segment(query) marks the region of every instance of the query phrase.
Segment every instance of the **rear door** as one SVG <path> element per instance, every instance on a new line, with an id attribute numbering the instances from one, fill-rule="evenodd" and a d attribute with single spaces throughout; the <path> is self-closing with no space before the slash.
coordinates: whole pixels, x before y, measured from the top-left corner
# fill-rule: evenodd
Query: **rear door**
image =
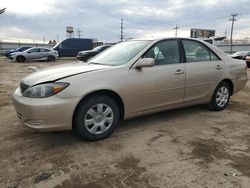
<path id="1" fill-rule="evenodd" d="M 224 71 L 224 65 L 223 61 L 219 59 L 219 57 L 206 46 L 198 41 L 183 39 L 182 42 L 184 49 L 185 55 L 186 81 L 185 98 L 185 102 L 190 102 L 198 100 L 211 100 L 207 98 L 211 93 L 220 80 L 222 80 Z"/>
<path id="2" fill-rule="evenodd" d="M 129 109 L 131 109 L 130 115 L 135 115 L 148 112 L 155 111 L 174 105 L 183 103 L 184 99 L 185 75 L 184 68 L 184 63 L 181 63 L 181 59 L 179 44 L 178 40 L 174 39 L 175 40 L 167 40 L 161 41 L 156 44 L 143 55 L 142 58 L 154 58 L 156 63 L 153 67 L 144 67 L 140 69 L 132 68 L 129 72 L 129 89 L 130 89 L 127 103 Z"/>
<path id="3" fill-rule="evenodd" d="M 43 48 L 41 48 L 40 51 L 40 58 L 47 58 L 49 55 L 51 51 L 47 49 Z"/>

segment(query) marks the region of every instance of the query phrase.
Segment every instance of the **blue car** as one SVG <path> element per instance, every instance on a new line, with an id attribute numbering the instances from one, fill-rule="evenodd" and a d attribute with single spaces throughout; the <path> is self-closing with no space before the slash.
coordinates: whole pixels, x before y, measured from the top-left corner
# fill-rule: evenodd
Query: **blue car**
<path id="1" fill-rule="evenodd" d="M 30 48 L 32 47 L 22 46 L 24 47 L 21 47 L 14 49 L 6 51 L 5 51 L 4 55 L 7 57 L 9 57 L 11 53 L 17 52 L 21 52 Z"/>

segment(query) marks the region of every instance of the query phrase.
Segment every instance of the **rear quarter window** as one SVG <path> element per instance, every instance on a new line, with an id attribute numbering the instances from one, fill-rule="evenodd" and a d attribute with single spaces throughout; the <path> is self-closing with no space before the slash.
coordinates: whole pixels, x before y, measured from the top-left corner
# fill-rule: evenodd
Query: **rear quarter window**
<path id="1" fill-rule="evenodd" d="M 185 53 L 186 62 L 197 62 L 212 61 L 216 61 L 220 60 L 210 49 L 201 43 L 196 41 L 188 40 L 182 40 L 183 45 Z"/>

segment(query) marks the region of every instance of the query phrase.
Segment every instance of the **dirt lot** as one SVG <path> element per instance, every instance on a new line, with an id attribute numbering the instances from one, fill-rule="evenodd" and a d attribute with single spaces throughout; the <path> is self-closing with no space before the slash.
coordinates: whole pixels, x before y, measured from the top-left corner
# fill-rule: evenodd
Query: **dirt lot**
<path id="1" fill-rule="evenodd" d="M 108 139 L 97 142 L 86 142 L 73 135 L 72 131 L 53 133 L 37 133 L 21 125 L 17 119 L 12 105 L 11 94 L 18 85 L 20 80 L 31 71 L 30 66 L 44 67 L 68 61 L 63 61 L 52 63 L 41 62 L 37 63 L 12 63 L 0 57 L 0 163 L 0 187 L 42 187 L 89 187 L 93 188 L 112 187 L 126 188 L 131 187 L 173 187 L 177 188 L 194 187 L 250 187 L 250 80 L 245 89 L 234 96 L 226 110 L 219 112 L 209 111 L 206 106 L 198 106 L 172 111 L 160 113 L 122 122 L 113 135 Z"/>

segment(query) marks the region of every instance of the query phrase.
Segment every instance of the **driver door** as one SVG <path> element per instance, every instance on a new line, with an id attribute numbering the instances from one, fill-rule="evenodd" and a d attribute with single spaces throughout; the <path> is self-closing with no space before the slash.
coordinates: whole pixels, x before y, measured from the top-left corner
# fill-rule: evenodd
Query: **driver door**
<path id="1" fill-rule="evenodd" d="M 33 48 L 27 52 L 27 58 L 30 59 L 39 59 L 40 57 L 40 48 Z"/>
<path id="2" fill-rule="evenodd" d="M 154 58 L 156 62 L 154 66 L 150 67 L 144 67 L 140 69 L 133 68 L 129 70 L 129 84 L 128 88 L 130 89 L 126 103 L 128 104 L 128 108 L 129 109 L 128 115 L 135 116 L 141 114 L 145 114 L 149 112 L 158 111 L 165 108 L 184 103 L 185 77 L 185 68 L 184 63 L 180 63 L 182 62 L 181 54 L 179 48 L 179 41 L 175 39 L 167 40 L 161 41 L 157 43 L 140 58 Z"/>

